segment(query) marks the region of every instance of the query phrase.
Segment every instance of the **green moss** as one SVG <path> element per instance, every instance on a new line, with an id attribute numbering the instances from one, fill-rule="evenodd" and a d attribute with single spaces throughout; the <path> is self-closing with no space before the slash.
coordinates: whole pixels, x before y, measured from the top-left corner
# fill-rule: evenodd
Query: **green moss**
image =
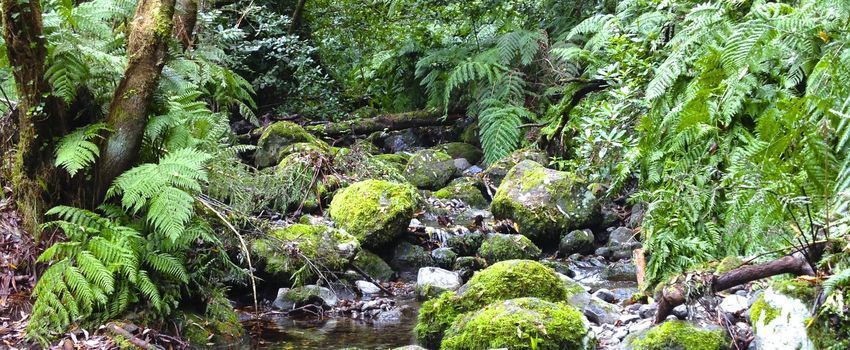
<path id="1" fill-rule="evenodd" d="M 812 302 L 816 298 L 818 293 L 815 284 L 801 279 L 782 279 L 774 282 L 771 286 L 777 293 L 798 299 L 804 302 Z"/>
<path id="2" fill-rule="evenodd" d="M 457 169 L 455 168 L 453 158 L 445 152 L 429 149 L 416 152 L 410 159 L 404 171 L 404 176 L 410 183 L 419 188 L 433 190 L 438 189 L 446 185 L 456 173 Z"/>
<path id="3" fill-rule="evenodd" d="M 375 155 L 374 158 L 385 162 L 392 163 L 399 165 L 403 167 L 406 166 L 410 157 L 409 155 L 401 153 L 394 154 L 383 154 Z"/>
<path id="4" fill-rule="evenodd" d="M 470 144 L 462 142 L 452 142 L 439 145 L 434 148 L 446 153 L 455 159 L 464 158 L 472 164 L 476 164 L 481 160 L 483 153 L 480 149 Z"/>
<path id="5" fill-rule="evenodd" d="M 276 229 L 270 231 L 267 238 L 255 240 L 251 245 L 252 251 L 265 265 L 265 271 L 279 279 L 289 279 L 308 262 L 318 264 L 332 270 L 340 270 L 345 267 L 358 252 L 360 247 L 356 238 L 343 231 L 322 225 L 295 224 L 284 228 Z M 308 274 L 311 269 L 304 269 L 306 274 L 300 275 L 301 283 L 316 277 Z M 283 247 L 290 246 L 297 248 L 300 254 L 294 254 L 289 250 Z"/>
<path id="6" fill-rule="evenodd" d="M 729 256 L 722 259 L 716 267 L 714 272 L 717 274 L 722 274 L 728 272 L 744 265 L 745 261 L 741 258 L 737 256 Z"/>
<path id="7" fill-rule="evenodd" d="M 450 247 L 461 256 L 468 256 L 476 254 L 476 253 L 482 244 L 485 238 L 484 234 L 478 231 L 474 231 L 461 235 L 451 235 L 447 240 L 447 245 Z"/>
<path id="8" fill-rule="evenodd" d="M 353 264 L 372 278 L 382 281 L 388 281 L 392 279 L 395 273 L 387 263 L 377 255 L 366 250 L 362 250 L 355 258 Z"/>
<path id="9" fill-rule="evenodd" d="M 667 350 L 671 349 L 694 350 L 716 350 L 728 348 L 728 342 L 722 329 L 712 330 L 708 330 L 700 329 L 684 321 L 668 321 L 647 331 L 645 335 L 638 339 L 634 339 L 631 344 L 633 349 L 638 350 Z"/>
<path id="10" fill-rule="evenodd" d="M 761 320 L 761 324 L 768 324 L 772 321 L 779 316 L 779 310 L 770 305 L 765 299 L 764 294 L 758 296 L 756 300 L 751 306 L 749 311 L 751 322 L 754 326 Z"/>
<path id="11" fill-rule="evenodd" d="M 285 121 L 281 121 L 272 124 L 264 130 L 257 144 L 257 150 L 255 153 L 255 162 L 258 167 L 267 167 L 278 163 L 285 156 L 282 152 L 285 147 L 295 143 L 317 143 L 320 141 L 297 124 Z"/>
<path id="12" fill-rule="evenodd" d="M 332 201 L 329 208 L 330 215 L 339 226 L 356 237 L 365 248 L 379 248 L 390 243 L 407 228 L 420 201 L 420 196 L 415 189 L 407 185 L 378 180 L 368 180 L 355 183 L 348 187 L 337 192 Z"/>
<path id="13" fill-rule="evenodd" d="M 459 181 L 451 183 L 438 191 L 434 192 L 434 197 L 441 199 L 455 199 L 460 200 L 469 205 L 476 208 L 483 208 L 487 207 L 488 203 L 482 192 L 470 181 Z"/>
<path id="14" fill-rule="evenodd" d="M 538 262 L 529 260 L 510 260 L 497 263 L 475 274 L 468 282 L 463 294 L 445 293 L 423 304 L 416 328 L 417 337 L 422 344 L 431 348 L 436 347 L 443 333 L 459 314 L 477 310 L 489 304 L 499 301 L 524 297 L 536 297 L 547 301 L 558 302 L 567 300 L 570 294 L 565 285 L 555 271 Z"/>
<path id="15" fill-rule="evenodd" d="M 479 311 L 461 316 L 452 325 L 441 344 L 441 348 L 447 350 L 465 350 L 502 348 L 546 350 L 569 349 L 581 350 L 586 348 L 586 340 L 587 330 L 581 312 L 564 303 L 554 303 L 535 298 L 519 298 L 491 304 Z"/>
<path id="16" fill-rule="evenodd" d="M 520 235 L 493 234 L 485 239 L 478 251 L 478 255 L 485 259 L 488 263 L 492 264 L 501 261 L 517 259 L 536 259 L 542 252 L 531 240 L 524 236 Z"/>

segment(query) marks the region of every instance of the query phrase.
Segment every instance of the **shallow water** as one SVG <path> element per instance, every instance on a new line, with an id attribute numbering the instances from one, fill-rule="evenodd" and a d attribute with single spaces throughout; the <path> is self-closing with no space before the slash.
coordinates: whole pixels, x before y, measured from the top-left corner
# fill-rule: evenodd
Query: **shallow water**
<path id="1" fill-rule="evenodd" d="M 250 332 L 250 343 L 244 344 L 243 348 L 266 349 L 302 349 L 306 350 L 319 349 L 343 349 L 353 347 L 365 349 L 388 349 L 415 344 L 415 338 L 413 331 L 416 321 L 415 313 L 403 315 L 399 322 L 389 323 L 380 323 L 358 320 L 344 317 L 321 320 L 295 320 L 281 315 L 267 320 L 246 322 L 245 326 Z M 407 303 L 415 309 L 419 309 L 414 300 L 399 301 L 399 305 Z"/>

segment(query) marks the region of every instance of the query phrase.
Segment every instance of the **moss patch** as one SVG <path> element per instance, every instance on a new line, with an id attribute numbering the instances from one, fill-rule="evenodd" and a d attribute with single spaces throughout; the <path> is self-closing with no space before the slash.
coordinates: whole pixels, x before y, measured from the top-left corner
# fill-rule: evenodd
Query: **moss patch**
<path id="1" fill-rule="evenodd" d="M 378 180 L 368 180 L 355 183 L 348 187 L 339 191 L 334 197 L 329 208 L 330 217 L 342 228 L 357 238 L 365 248 L 373 249 L 382 247 L 390 243 L 407 228 L 420 201 L 420 196 L 415 189 L 407 185 Z"/>
<path id="2" fill-rule="evenodd" d="M 581 312 L 564 303 L 554 303 L 535 298 L 519 298 L 491 304 L 479 311 L 462 316 L 453 323 L 441 345 L 444 350 L 489 349 L 499 348 L 547 350 L 566 349 L 584 350 L 587 331 Z"/>
<path id="3" fill-rule="evenodd" d="M 478 255 L 485 259 L 490 264 L 501 261 L 517 259 L 536 259 L 542 252 L 531 240 L 524 236 L 520 235 L 496 234 L 492 234 L 484 240 L 478 251 Z"/>
<path id="4" fill-rule="evenodd" d="M 730 271 L 742 266 L 744 263 L 743 259 L 737 256 L 728 256 L 721 260 L 717 266 L 715 270 L 715 274 L 722 274 Z"/>
<path id="5" fill-rule="evenodd" d="M 812 283 L 805 280 L 794 278 L 796 279 L 784 279 L 773 282 L 771 286 L 776 292 L 784 295 L 798 299 L 804 302 L 812 302 L 816 298 L 818 293 L 815 284 Z"/>
<path id="6" fill-rule="evenodd" d="M 779 315 L 779 310 L 770 305 L 765 299 L 764 294 L 758 296 L 755 302 L 751 306 L 749 311 L 751 322 L 751 324 L 756 325 L 761 319 L 763 324 L 769 324 L 773 320 Z"/>
<path id="7" fill-rule="evenodd" d="M 435 149 L 446 153 L 455 159 L 464 158 L 472 164 L 476 164 L 481 160 L 483 153 L 480 149 L 470 144 L 462 142 L 452 142 L 438 145 Z"/>
<path id="8" fill-rule="evenodd" d="M 651 329 L 638 339 L 634 339 L 631 343 L 632 348 L 636 350 L 661 350 L 676 349 L 699 350 L 718 350 L 728 348 L 728 342 L 722 329 L 712 330 L 700 329 L 684 321 L 668 321 L 660 325 Z"/>
<path id="9" fill-rule="evenodd" d="M 455 168 L 453 158 L 445 152 L 428 149 L 416 152 L 410 159 L 405 169 L 404 176 L 410 183 L 419 188 L 432 190 L 436 190 L 446 185 L 457 173 L 457 169 Z"/>
<path id="10" fill-rule="evenodd" d="M 382 281 L 388 281 L 392 279 L 395 274 L 389 265 L 379 256 L 367 250 L 361 250 L 355 258 L 353 264 L 372 278 Z"/>
<path id="11" fill-rule="evenodd" d="M 305 130 L 300 125 L 286 121 L 281 121 L 269 125 L 263 132 L 257 144 L 257 150 L 255 153 L 255 164 L 260 168 L 275 165 L 281 160 L 283 156 L 280 152 L 287 146 L 295 143 L 304 142 L 317 142 L 316 138 Z"/>
<path id="12" fill-rule="evenodd" d="M 332 270 L 340 270 L 349 264 L 352 258 L 358 253 L 360 247 L 356 238 L 343 231 L 322 225 L 295 224 L 284 228 L 275 229 L 268 233 L 267 238 L 255 240 L 251 245 L 252 251 L 264 264 L 264 271 L 280 280 L 287 280 L 299 271 L 299 282 L 310 282 L 314 278 L 310 269 L 302 269 L 309 259 L 311 263 L 321 265 Z M 300 254 L 294 254 L 288 249 L 283 249 L 288 246 L 297 248 Z"/>
<path id="13" fill-rule="evenodd" d="M 472 207 L 477 208 L 486 208 L 488 203 L 481 190 L 471 181 L 454 181 L 447 186 L 434 193 L 434 197 L 441 199 L 455 199 L 460 200 Z"/>

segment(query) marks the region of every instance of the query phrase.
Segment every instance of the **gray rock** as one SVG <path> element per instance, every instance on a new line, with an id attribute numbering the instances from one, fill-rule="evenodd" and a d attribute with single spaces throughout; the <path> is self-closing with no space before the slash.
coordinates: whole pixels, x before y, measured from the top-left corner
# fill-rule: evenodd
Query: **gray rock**
<path id="1" fill-rule="evenodd" d="M 612 252 L 611 248 L 605 247 L 600 247 L 595 250 L 594 254 L 607 258 L 609 258 L 612 256 Z"/>
<path id="2" fill-rule="evenodd" d="M 680 320 L 684 320 L 688 318 L 689 312 L 687 305 L 679 305 L 675 307 L 672 309 L 671 314 Z"/>
<path id="3" fill-rule="evenodd" d="M 514 234 L 505 234 L 495 233 L 488 236 L 484 241 L 478 251 L 478 255 L 486 260 L 488 264 L 493 264 L 501 261 L 519 259 L 526 259 L 530 260 L 537 259 L 542 252 L 530 239 L 522 235 Z"/>
<path id="4" fill-rule="evenodd" d="M 629 300 L 636 294 L 640 291 L 636 288 L 615 288 L 610 291 L 615 297 L 615 302 L 620 302 Z"/>
<path id="5" fill-rule="evenodd" d="M 464 158 L 458 158 L 460 159 L 455 159 L 453 160 L 455 168 L 459 171 L 462 172 L 468 169 L 472 166 L 468 160 Z"/>
<path id="6" fill-rule="evenodd" d="M 540 164 L 548 164 L 548 157 L 545 152 L 528 149 L 522 149 L 514 152 L 509 156 L 499 160 L 492 164 L 483 172 L 484 176 L 491 185 L 498 188 L 508 172 L 517 164 L 524 160 L 531 160 Z"/>
<path id="7" fill-rule="evenodd" d="M 362 295 L 372 295 L 381 293 L 381 289 L 376 285 L 370 282 L 363 280 L 359 280 L 354 283 Z"/>
<path id="8" fill-rule="evenodd" d="M 463 235 L 453 235 L 448 237 L 447 244 L 453 251 L 462 256 L 468 256 L 473 255 L 477 252 L 485 238 L 484 234 L 478 231 L 474 231 Z"/>
<path id="9" fill-rule="evenodd" d="M 395 153 L 412 150 L 412 148 L 421 146 L 421 141 L 417 135 L 410 130 L 405 130 L 405 131 L 389 136 L 384 139 L 384 148 L 389 153 Z"/>
<path id="10" fill-rule="evenodd" d="M 444 152 L 430 149 L 417 151 L 410 159 L 404 172 L 405 178 L 412 184 L 418 188 L 423 189 L 436 190 L 445 186 L 458 172 L 455 166 L 453 158 Z"/>
<path id="11" fill-rule="evenodd" d="M 598 290 L 592 294 L 593 296 L 605 301 L 609 303 L 615 303 L 616 301 L 616 297 L 610 290 L 602 288 Z"/>
<path id="12" fill-rule="evenodd" d="M 394 277 L 395 273 L 389 265 L 379 256 L 367 250 L 361 250 L 355 258 L 353 264 L 372 278 L 381 281 L 389 281 Z"/>
<path id="13" fill-rule="evenodd" d="M 747 298 L 742 296 L 736 295 L 731 295 L 724 298 L 719 307 L 722 311 L 733 314 L 738 314 L 744 311 L 749 307 Z"/>
<path id="14" fill-rule="evenodd" d="M 583 308 L 583 312 L 589 321 L 598 324 L 615 324 L 618 320 L 622 309 L 615 305 L 605 302 L 605 301 L 595 297 L 591 297 L 589 303 Z"/>
<path id="15" fill-rule="evenodd" d="M 472 166 L 463 171 L 463 175 L 466 176 L 473 176 L 481 173 L 485 170 L 475 165 Z"/>
<path id="16" fill-rule="evenodd" d="M 453 270 L 459 274 L 463 280 L 467 280 L 473 276 L 474 272 L 478 271 L 482 269 L 486 266 L 486 262 L 482 258 L 469 256 L 461 257 L 456 259 L 454 265 Z"/>
<path id="17" fill-rule="evenodd" d="M 339 300 L 335 294 L 330 289 L 314 285 L 308 285 L 291 289 L 287 288 L 283 288 L 279 289 L 277 296 L 273 304 L 275 308 L 286 311 L 292 310 L 307 305 L 312 304 L 326 308 L 330 308 L 334 307 L 338 304 Z"/>
<path id="18" fill-rule="evenodd" d="M 807 320 L 812 317 L 809 305 L 798 299 L 777 292 L 770 287 L 759 296 L 775 314 L 771 317 L 767 317 L 768 307 L 760 309 L 758 315 L 754 314 L 751 317 L 755 337 L 756 349 L 760 350 L 775 349 L 788 349 L 811 350 L 815 348 L 806 331 Z"/>
<path id="19" fill-rule="evenodd" d="M 620 325 L 626 325 L 631 324 L 637 322 L 641 320 L 641 316 L 629 314 L 625 314 L 620 316 L 619 320 L 618 320 Z"/>
<path id="20" fill-rule="evenodd" d="M 658 308 L 658 304 L 656 303 L 652 303 L 654 304 L 648 304 L 642 305 L 639 309 L 638 313 L 640 317 L 645 319 L 652 318 L 654 317 L 656 313 Z"/>
<path id="21" fill-rule="evenodd" d="M 617 262 L 610 265 L 603 271 L 602 276 L 604 278 L 611 281 L 630 281 L 637 282 L 637 270 L 636 266 L 632 263 L 628 262 Z"/>
<path id="22" fill-rule="evenodd" d="M 425 299 L 436 296 L 445 291 L 454 291 L 460 288 L 463 283 L 460 276 L 457 273 L 436 267 L 425 267 L 420 269 L 417 276 L 416 289 L 417 295 L 421 298 Z"/>
<path id="23" fill-rule="evenodd" d="M 620 244 L 629 244 L 636 241 L 635 237 L 635 233 L 632 229 L 625 227 L 619 227 L 611 232 L 609 236 L 609 240 L 608 245 L 609 247 L 613 245 Z"/>
<path id="24" fill-rule="evenodd" d="M 401 271 L 408 271 L 417 270 L 422 267 L 428 266 L 432 264 L 430 255 L 421 247 L 406 242 L 402 242 L 395 247 L 393 258 L 390 263 L 394 270 Z"/>
<path id="25" fill-rule="evenodd" d="M 566 234 L 561 240 L 559 244 L 559 249 L 558 251 L 560 256 L 567 256 L 578 253 L 579 254 L 587 254 L 593 251 L 595 238 L 591 230 L 586 229 L 584 230 L 574 230 Z"/>
<path id="26" fill-rule="evenodd" d="M 442 247 L 432 250 L 431 255 L 433 261 L 437 266 L 446 269 L 451 269 L 454 265 L 455 260 L 457 259 L 457 254 L 450 248 Z"/>
<path id="27" fill-rule="evenodd" d="M 632 207 L 630 216 L 626 225 L 631 228 L 635 228 L 640 227 L 645 213 L 644 204 L 639 202 Z"/>

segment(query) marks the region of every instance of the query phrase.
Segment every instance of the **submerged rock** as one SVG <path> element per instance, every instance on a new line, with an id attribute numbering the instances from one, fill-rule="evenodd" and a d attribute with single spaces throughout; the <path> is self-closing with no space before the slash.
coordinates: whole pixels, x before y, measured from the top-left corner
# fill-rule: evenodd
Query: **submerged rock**
<path id="1" fill-rule="evenodd" d="M 478 255 L 485 259 L 490 264 L 501 261 L 519 259 L 537 259 L 542 252 L 531 240 L 522 235 L 518 235 L 500 234 L 496 233 L 488 236 L 484 241 L 478 251 Z"/>
<path id="2" fill-rule="evenodd" d="M 535 162 L 527 160 L 519 163 L 508 173 L 493 198 L 490 209 L 496 219 L 510 219 L 519 225 L 519 232 L 539 244 L 557 242 L 563 232 L 590 224 L 598 212 L 598 201 L 592 193 L 572 178 L 571 174 L 546 168 Z"/>
<path id="3" fill-rule="evenodd" d="M 548 157 L 544 152 L 531 149 L 521 149 L 514 152 L 509 156 L 497 161 L 488 167 L 483 173 L 489 184 L 495 187 L 499 187 L 507 174 L 514 166 L 524 160 L 531 160 L 540 164 L 548 164 Z"/>
<path id="4" fill-rule="evenodd" d="M 410 159 L 405 170 L 404 175 L 410 183 L 418 188 L 425 189 L 436 190 L 444 186 L 456 175 L 457 171 L 454 164 L 453 158 L 444 152 L 428 149 L 416 152 Z"/>
<path id="5" fill-rule="evenodd" d="M 268 238 L 264 238 L 253 241 L 251 245 L 252 252 L 258 259 L 259 265 L 265 272 L 286 284 L 295 272 L 302 269 L 307 263 L 317 264 L 333 270 L 343 270 L 360 251 L 360 245 L 356 238 L 342 230 L 322 225 L 295 224 L 284 228 L 275 229 L 268 233 Z M 311 269 L 306 269 L 298 276 L 309 283 L 313 277 Z M 297 249 L 298 254 L 292 253 L 292 249 Z"/>
<path id="6" fill-rule="evenodd" d="M 265 129 L 257 143 L 257 148 L 254 156 L 256 167 L 261 168 L 277 165 L 282 160 L 283 156 L 282 151 L 288 146 L 297 143 L 301 143 L 305 142 L 309 143 L 316 142 L 316 138 L 299 125 L 288 121 L 280 121 L 270 125 Z"/>
<path id="7" fill-rule="evenodd" d="M 594 251 L 594 241 L 595 239 L 593 233 L 588 229 L 583 230 L 574 230 L 565 235 L 560 241 L 558 254 L 565 257 L 574 254 L 588 254 Z"/>
<path id="8" fill-rule="evenodd" d="M 533 349 L 546 350 L 571 349 L 580 350 L 586 349 L 588 344 L 588 328 L 582 314 L 565 303 L 555 303 L 535 298 L 519 298 L 493 303 L 476 312 L 463 316 L 456 320 L 448 330 L 441 344 L 441 349 L 449 350 L 458 349 L 493 349 L 497 348 L 520 349 L 526 348 L 531 344 L 536 344 Z"/>
<path id="9" fill-rule="evenodd" d="M 407 185 L 378 180 L 368 180 L 355 183 L 350 186 L 339 191 L 334 197 L 329 208 L 330 217 L 342 228 L 357 238 L 366 249 L 377 249 L 383 247 L 390 243 L 406 230 L 420 201 L 420 196 L 415 189 Z"/>
<path id="10" fill-rule="evenodd" d="M 339 300 L 336 295 L 330 289 L 314 285 L 306 285 L 306 286 L 289 289 L 287 288 L 281 288 L 278 292 L 277 297 L 273 303 L 274 307 L 283 311 L 287 311 L 302 307 L 306 305 L 314 305 L 328 309 L 334 307 L 338 304 Z"/>
<path id="11" fill-rule="evenodd" d="M 724 350 L 730 348 L 730 342 L 725 331 L 720 328 L 701 328 L 688 322 L 680 321 L 668 321 L 644 331 L 634 333 L 629 335 L 624 341 L 621 349 L 628 350 L 667 350 L 671 349 L 704 350 Z"/>
<path id="12" fill-rule="evenodd" d="M 423 299 L 427 299 L 438 295 L 447 291 L 454 291 L 460 288 L 462 284 L 462 280 L 457 273 L 436 267 L 425 267 L 418 270 L 416 288 L 417 296 Z"/>
<path id="13" fill-rule="evenodd" d="M 379 256 L 367 250 L 363 250 L 358 253 L 353 262 L 354 266 L 355 266 L 372 278 L 381 281 L 388 281 L 392 279 L 395 274 L 391 267 Z"/>

